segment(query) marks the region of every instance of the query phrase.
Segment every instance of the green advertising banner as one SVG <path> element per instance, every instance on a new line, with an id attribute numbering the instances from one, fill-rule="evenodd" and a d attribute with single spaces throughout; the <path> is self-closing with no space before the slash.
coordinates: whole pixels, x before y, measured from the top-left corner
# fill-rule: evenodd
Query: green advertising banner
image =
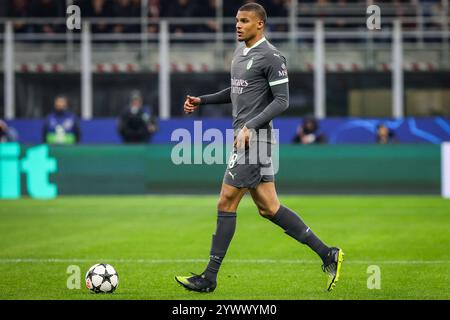
<path id="1" fill-rule="evenodd" d="M 5 143 L 0 145 L 0 199 L 15 199 L 20 198 L 23 189 L 31 198 L 42 199 L 51 199 L 57 197 L 57 186 L 49 181 L 49 175 L 57 172 L 57 161 L 49 156 L 49 149 L 47 145 L 36 146 L 27 148 L 21 152 L 21 148 L 19 144 L 15 143 Z M 21 182 L 24 175 L 25 183 Z"/>
<path id="2" fill-rule="evenodd" d="M 2 144 L 0 148 L 0 197 L 12 199 L 22 196 L 29 196 L 35 198 L 52 198 L 58 195 L 149 194 L 180 193 L 180 194 L 219 193 L 226 164 L 173 164 L 173 145 L 101 146 L 97 145 L 71 146 L 20 146 L 16 144 Z M 279 168 L 276 178 L 278 191 L 282 193 L 317 194 L 342 194 L 346 193 L 359 194 L 439 194 L 441 190 L 441 153 L 439 145 L 330 145 L 308 146 L 281 145 L 279 151 Z M 223 160 L 229 159 L 223 149 Z M 191 150 L 193 160 L 195 150 Z"/>

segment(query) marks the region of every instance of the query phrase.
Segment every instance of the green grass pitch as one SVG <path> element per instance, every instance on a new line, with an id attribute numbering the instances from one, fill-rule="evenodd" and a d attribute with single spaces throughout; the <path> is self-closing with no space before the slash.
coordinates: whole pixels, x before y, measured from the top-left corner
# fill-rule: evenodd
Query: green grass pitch
<path id="1" fill-rule="evenodd" d="M 238 211 L 237 230 L 218 278 L 218 287 L 213 294 L 200 294 L 184 290 L 174 280 L 174 276 L 203 271 L 208 257 L 212 233 L 215 229 L 217 196 L 149 196 L 144 197 L 62 197 L 53 201 L 38 201 L 26 199 L 15 201 L 0 201 L 0 299 L 234 299 L 449 299 L 450 268 L 450 201 L 438 197 L 350 196 L 281 196 L 282 202 L 299 213 L 312 230 L 328 244 L 342 247 L 346 254 L 341 276 L 336 289 L 331 293 L 325 291 L 326 278 L 320 267 L 321 261 L 311 250 L 284 234 L 280 228 L 260 217 L 249 196 L 245 197 Z M 91 265 L 101 262 L 112 264 L 119 273 L 120 281 L 117 291 L 110 295 L 91 295 L 84 286 L 84 274 Z M 69 265 L 78 265 L 81 270 L 81 289 L 68 290 L 67 283 Z M 368 289 L 368 268 L 371 264 L 380 267 L 380 289 Z"/>

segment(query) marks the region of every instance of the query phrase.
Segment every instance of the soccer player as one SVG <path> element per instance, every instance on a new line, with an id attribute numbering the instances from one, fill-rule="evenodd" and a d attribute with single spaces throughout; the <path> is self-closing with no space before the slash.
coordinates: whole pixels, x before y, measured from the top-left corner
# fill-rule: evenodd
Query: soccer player
<path id="1" fill-rule="evenodd" d="M 288 106 L 288 75 L 285 57 L 263 36 L 267 17 L 265 10 L 260 4 L 248 3 L 239 8 L 236 18 L 236 26 L 237 38 L 240 43 L 234 53 L 231 68 L 231 87 L 217 93 L 198 97 L 187 96 L 184 106 L 185 113 L 191 113 L 204 104 L 217 104 L 232 103 L 233 125 L 235 132 L 235 139 L 233 153 L 225 173 L 217 207 L 218 211 L 216 231 L 212 238 L 209 263 L 201 274 L 187 277 L 175 276 L 176 281 L 189 290 L 200 292 L 213 292 L 217 285 L 217 275 L 235 231 L 236 223 L 236 211 L 243 196 L 249 191 L 261 216 L 282 228 L 290 236 L 311 248 L 323 260 L 322 270 L 328 274 L 327 290 L 331 292 L 338 280 L 344 254 L 341 249 L 325 245 L 294 211 L 280 204 L 274 182 L 273 167 L 269 153 L 265 161 L 259 158 L 255 163 L 249 163 L 251 145 L 264 143 L 271 144 L 272 119 L 283 112 Z"/>

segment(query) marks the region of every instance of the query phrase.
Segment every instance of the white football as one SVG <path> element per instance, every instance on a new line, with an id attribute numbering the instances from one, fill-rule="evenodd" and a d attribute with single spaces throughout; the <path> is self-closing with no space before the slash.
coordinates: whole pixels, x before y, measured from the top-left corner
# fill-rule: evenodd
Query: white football
<path id="1" fill-rule="evenodd" d="M 113 293 L 116 289 L 118 285 L 119 281 L 118 274 L 114 268 L 110 264 L 95 264 L 87 271 L 85 279 L 86 281 L 86 286 L 91 292 L 96 293 Z"/>

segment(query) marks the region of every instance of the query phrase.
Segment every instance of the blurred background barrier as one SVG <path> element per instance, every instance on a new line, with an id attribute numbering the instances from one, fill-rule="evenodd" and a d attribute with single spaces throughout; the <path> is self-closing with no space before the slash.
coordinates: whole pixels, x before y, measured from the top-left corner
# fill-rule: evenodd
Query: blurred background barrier
<path id="1" fill-rule="evenodd" d="M 276 177 L 278 190 L 283 193 L 322 194 L 440 194 L 441 186 L 441 149 L 439 145 L 400 145 L 378 146 L 361 145 L 311 146 L 302 148 L 282 145 L 280 149 L 280 168 Z M 50 175 L 50 182 L 57 186 L 59 195 L 78 195 L 155 194 L 173 193 L 178 194 L 219 193 L 225 165 L 174 165 L 170 157 L 172 148 L 168 145 L 141 146 L 55 146 L 49 148 L 49 157 L 56 159 L 58 170 Z M 31 146 L 22 147 L 23 156 Z M 27 195 L 24 182 L 22 194 Z"/>
<path id="2" fill-rule="evenodd" d="M 4 75 L 0 88 L 0 114 L 7 119 L 44 117 L 51 109 L 54 96 L 63 92 L 68 96 L 72 110 L 83 119 L 116 116 L 126 104 L 130 90 L 139 89 L 158 117 L 164 119 L 183 116 L 181 104 L 186 94 L 196 95 L 216 91 L 229 85 L 229 67 L 236 44 L 235 27 L 235 13 L 245 0 L 186 0 L 170 1 L 148 0 L 68 0 L 64 1 L 48 0 L 9 0 L 0 2 L 0 37 L 3 41 L 0 53 Z M 319 119 L 338 116 L 367 117 L 449 116 L 450 50 L 450 9 L 448 0 L 404 0 L 376 3 L 380 9 L 380 29 L 371 30 L 367 24 L 370 14 L 367 9 L 374 1 L 321 0 L 317 1 L 281 0 L 261 0 L 268 13 L 266 36 L 287 58 L 290 77 L 290 109 L 283 116 L 313 116 Z M 66 7 L 75 4 L 81 7 L 81 30 L 67 28 Z M 203 116 L 221 117 L 230 115 L 229 108 L 206 107 L 199 112 Z"/>
<path id="3" fill-rule="evenodd" d="M 392 117 L 392 77 L 388 70 L 370 71 L 356 70 L 350 69 L 328 70 L 326 74 L 325 91 L 326 117 Z M 82 116 L 82 91 L 79 73 L 53 72 L 51 66 L 48 71 L 34 72 L 19 69 L 15 77 L 15 118 L 42 118 L 52 110 L 54 95 L 64 93 L 69 98 L 71 110 Z M 125 69 L 103 73 L 94 72 L 92 80 L 92 118 L 116 117 L 128 103 L 130 92 L 136 89 L 141 90 L 145 102 L 149 104 L 155 113 L 159 113 L 160 98 L 158 76 L 157 72 L 143 72 L 129 71 Z M 428 69 L 418 70 L 406 70 L 404 74 L 404 116 L 430 117 L 435 116 L 450 116 L 450 108 L 448 104 L 450 100 L 450 72 Z M 199 95 L 219 91 L 229 86 L 229 71 L 173 70 L 170 76 L 170 118 L 185 117 L 182 107 L 186 94 Z M 293 68 L 289 70 L 290 86 L 290 107 L 281 117 L 299 117 L 315 115 L 314 77 L 312 69 L 300 71 Z M 207 117 L 224 117 L 231 116 L 231 105 L 206 105 L 199 109 L 197 115 Z M 0 78 L 0 99 L 3 93 L 4 81 Z"/>
<path id="4" fill-rule="evenodd" d="M 441 153 L 442 153 L 441 158 L 441 173 L 442 195 L 445 199 L 446 198 L 450 199 L 450 143 L 447 142 L 442 144 Z"/>
<path id="5" fill-rule="evenodd" d="M 318 121 L 318 133 L 324 137 L 322 143 L 337 144 L 365 143 L 370 144 L 376 143 L 377 127 L 381 124 L 385 125 L 394 133 L 397 143 L 429 143 L 436 144 L 450 140 L 450 117 L 429 117 L 425 118 L 404 118 L 400 119 L 382 118 L 329 118 Z M 172 143 L 171 136 L 174 130 L 181 128 L 187 129 L 193 138 L 195 121 L 201 121 L 202 132 L 212 128 L 220 130 L 225 138 L 225 131 L 232 128 L 232 118 L 200 118 L 194 117 L 190 119 L 181 119 L 159 120 L 159 131 L 153 135 L 151 142 L 159 144 Z M 122 142 L 117 129 L 118 121 L 113 118 L 101 118 L 90 120 L 82 120 L 80 124 L 82 134 L 80 144 L 117 144 Z M 21 133 L 19 137 L 19 142 L 27 144 L 38 144 L 43 142 L 42 133 L 44 120 L 28 120 L 18 119 L 7 121 L 7 123 Z M 303 122 L 303 118 L 292 117 L 274 119 L 274 127 L 279 130 L 279 143 L 284 144 L 291 144 L 296 135 L 298 128 Z"/>
<path id="6" fill-rule="evenodd" d="M 186 95 L 199 95 L 218 91 L 230 85 L 229 72 L 232 55 L 236 46 L 235 17 L 238 7 L 251 0 L 65 0 L 0 0 L 0 69 L 3 73 L 0 84 L 0 142 L 18 142 L 25 146 L 44 143 L 66 143 L 67 147 L 51 146 L 50 152 L 58 161 L 58 172 L 50 176 L 58 185 L 59 194 L 120 194 L 218 192 L 224 166 L 174 166 L 170 160 L 171 136 L 175 129 L 185 128 L 192 134 L 195 120 L 202 120 L 203 131 L 213 127 L 223 132 L 231 127 L 231 107 L 204 105 L 191 116 L 183 115 L 182 106 Z M 280 191 L 296 193 L 404 193 L 437 194 L 440 189 L 440 144 L 450 139 L 450 0 L 400 0 L 375 3 L 380 9 L 380 29 L 369 29 L 367 9 L 374 1 L 326 0 L 260 0 L 269 14 L 265 36 L 287 57 L 289 73 L 290 108 L 274 121 L 275 128 L 279 129 L 281 167 L 277 177 Z M 68 29 L 66 8 L 77 4 L 81 10 L 81 29 Z M 144 133 L 137 138 L 129 129 L 133 126 Z M 142 144 L 124 147 L 119 146 L 123 141 Z"/>

